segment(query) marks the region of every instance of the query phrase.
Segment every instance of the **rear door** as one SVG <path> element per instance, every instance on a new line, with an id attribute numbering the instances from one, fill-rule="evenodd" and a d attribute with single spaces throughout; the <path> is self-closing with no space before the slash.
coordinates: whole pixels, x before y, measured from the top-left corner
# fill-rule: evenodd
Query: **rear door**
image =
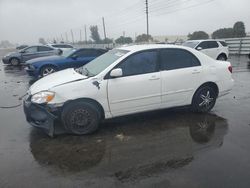
<path id="1" fill-rule="evenodd" d="M 45 46 L 38 46 L 38 50 L 37 57 L 41 57 L 55 55 L 55 49 Z"/>
<path id="2" fill-rule="evenodd" d="M 191 104 L 191 99 L 195 89 L 197 89 L 201 83 L 202 67 L 198 59 L 190 52 L 186 50 L 182 49 L 162 49 L 160 52 L 161 71 L 162 87 L 162 108 L 186 105 Z"/>
<path id="3" fill-rule="evenodd" d="M 139 112 L 156 109 L 159 109 L 161 104 L 161 83 L 160 74 L 158 66 L 158 54 L 157 50 L 153 50 L 136 53 L 130 56 L 123 61 L 117 66 L 114 68 L 121 68 L 123 72 L 123 76 L 118 78 L 108 78 L 108 96 L 110 109 L 113 116 L 117 116 L 122 115 Z"/>

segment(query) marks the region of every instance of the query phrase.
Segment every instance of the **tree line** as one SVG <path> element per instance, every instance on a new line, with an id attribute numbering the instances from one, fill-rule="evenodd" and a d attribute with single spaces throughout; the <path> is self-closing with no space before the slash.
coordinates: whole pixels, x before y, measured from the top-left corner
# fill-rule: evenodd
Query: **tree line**
<path id="1" fill-rule="evenodd" d="M 232 28 L 221 28 L 213 32 L 211 36 L 214 39 L 231 38 L 237 38 L 246 37 L 245 25 L 243 22 L 239 21 L 237 22 L 236 22 Z M 194 40 L 209 39 L 209 35 L 204 31 L 196 31 L 191 34 L 190 32 L 188 35 L 188 39 L 190 40 Z"/>
<path id="2" fill-rule="evenodd" d="M 153 37 L 151 35 L 143 34 L 138 35 L 135 39 L 135 42 L 131 37 L 125 36 L 121 36 L 115 40 L 110 38 L 101 39 L 97 25 L 93 25 L 89 27 L 90 31 L 90 37 L 91 39 L 87 41 L 79 41 L 78 44 L 109 44 L 113 43 L 120 44 L 129 44 L 134 42 L 137 43 L 141 43 L 150 41 L 154 41 Z M 214 39 L 229 38 L 233 38 L 246 37 L 245 25 L 243 22 L 239 21 L 237 22 L 236 22 L 232 28 L 222 28 L 217 30 L 213 32 L 211 37 Z M 210 39 L 209 34 L 208 34 L 204 31 L 196 31 L 188 34 L 188 38 L 189 40 L 193 40 Z M 39 38 L 39 43 L 46 44 L 46 42 L 43 38 Z M 60 42 L 54 39 L 54 43 Z"/>

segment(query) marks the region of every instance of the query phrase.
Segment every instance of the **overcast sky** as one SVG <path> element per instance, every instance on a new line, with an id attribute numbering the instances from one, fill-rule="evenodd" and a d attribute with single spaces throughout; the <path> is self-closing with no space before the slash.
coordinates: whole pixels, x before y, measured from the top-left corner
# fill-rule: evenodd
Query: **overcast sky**
<path id="1" fill-rule="evenodd" d="M 62 36 L 65 40 L 67 32 L 69 41 L 71 38 L 70 29 L 72 29 L 76 40 L 80 39 L 80 29 L 82 29 L 82 38 L 84 38 L 84 25 L 87 24 L 87 32 L 89 37 L 89 25 L 98 25 L 101 37 L 103 37 L 102 20 L 102 16 L 105 17 L 107 36 L 110 38 L 116 38 L 122 35 L 124 30 L 127 36 L 135 37 L 136 34 L 146 33 L 145 8 L 145 0 L 51 0 L 0 0 L 0 40 L 8 40 L 14 43 L 37 43 L 40 36 L 46 39 L 58 38 Z M 190 32 L 198 30 L 203 30 L 210 33 L 219 28 L 230 27 L 237 21 L 243 21 L 246 26 L 246 30 L 250 32 L 250 0 L 149 0 L 149 12 L 150 34 L 154 36 L 159 35 L 186 35 Z"/>

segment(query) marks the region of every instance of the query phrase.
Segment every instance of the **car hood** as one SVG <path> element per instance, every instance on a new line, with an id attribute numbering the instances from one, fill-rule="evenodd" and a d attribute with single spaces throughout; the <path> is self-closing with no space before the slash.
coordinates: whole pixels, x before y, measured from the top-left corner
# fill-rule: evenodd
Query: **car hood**
<path id="1" fill-rule="evenodd" d="M 16 56 L 20 56 L 20 53 L 18 52 L 11 52 L 6 55 L 7 56 L 12 56 L 10 57 Z"/>
<path id="2" fill-rule="evenodd" d="M 50 90 L 55 87 L 68 83 L 81 80 L 88 78 L 87 77 L 78 73 L 72 68 L 70 69 L 66 69 L 62 71 L 57 72 L 47 76 L 39 80 L 32 85 L 29 90 L 29 93 L 32 95 L 41 91 L 46 91 Z"/>
<path id="3" fill-rule="evenodd" d="M 36 58 L 28 61 L 25 63 L 27 65 L 36 63 L 41 62 L 47 61 L 45 62 L 51 61 L 55 61 L 65 59 L 65 57 L 57 55 L 53 55 L 55 56 L 49 56 Z"/>

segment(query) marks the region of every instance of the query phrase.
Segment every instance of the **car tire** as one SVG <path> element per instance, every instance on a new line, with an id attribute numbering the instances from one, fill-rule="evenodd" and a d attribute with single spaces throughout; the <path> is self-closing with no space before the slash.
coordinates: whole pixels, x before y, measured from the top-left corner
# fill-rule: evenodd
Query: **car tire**
<path id="1" fill-rule="evenodd" d="M 222 54 L 220 54 L 217 59 L 218 60 L 222 61 L 226 61 L 227 59 L 226 55 Z"/>
<path id="2" fill-rule="evenodd" d="M 18 66 L 20 64 L 20 60 L 17 58 L 11 58 L 10 60 L 10 64 L 13 66 Z"/>
<path id="3" fill-rule="evenodd" d="M 192 102 L 192 108 L 195 112 L 199 112 L 203 113 L 208 112 L 213 108 L 216 102 L 217 95 L 215 91 L 212 87 L 206 86 L 199 88 L 194 95 Z"/>
<path id="4" fill-rule="evenodd" d="M 55 66 L 49 65 L 45 65 L 47 66 L 42 67 L 40 71 L 40 76 L 43 77 L 44 77 L 57 71 L 57 68 Z"/>
<path id="5" fill-rule="evenodd" d="M 65 129 L 70 133 L 72 133 L 78 135 L 83 135 L 90 134 L 96 131 L 99 127 L 100 120 L 101 118 L 100 113 L 97 107 L 93 104 L 89 102 L 80 101 L 76 101 L 68 104 L 64 107 L 61 115 L 61 119 Z"/>

